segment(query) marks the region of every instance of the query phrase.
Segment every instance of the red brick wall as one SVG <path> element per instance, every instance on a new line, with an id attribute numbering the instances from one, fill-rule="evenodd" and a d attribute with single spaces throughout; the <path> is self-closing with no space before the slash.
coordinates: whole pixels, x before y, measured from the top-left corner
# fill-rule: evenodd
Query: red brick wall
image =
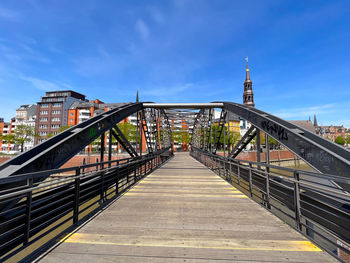
<path id="1" fill-rule="evenodd" d="M 293 153 L 288 150 L 272 150 L 274 151 L 270 151 L 270 161 L 278 160 L 278 153 L 279 151 L 280 160 L 282 160 L 293 159 L 294 157 Z M 248 152 L 242 152 L 238 155 L 237 159 L 238 159 L 257 162 L 257 156 L 256 151 L 250 151 Z M 265 161 L 265 153 L 261 153 L 260 155 L 261 161 Z M 220 152 L 219 154 L 222 155 L 224 154 Z"/>

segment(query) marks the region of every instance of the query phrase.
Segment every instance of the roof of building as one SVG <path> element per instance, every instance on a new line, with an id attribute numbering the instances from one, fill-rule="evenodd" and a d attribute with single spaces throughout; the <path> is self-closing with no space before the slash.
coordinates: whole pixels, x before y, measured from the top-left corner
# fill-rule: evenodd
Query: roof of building
<path id="1" fill-rule="evenodd" d="M 313 124 L 310 120 L 290 120 L 289 122 L 300 127 L 313 133 L 315 133 L 315 128 Z"/>
<path id="2" fill-rule="evenodd" d="M 35 104 L 28 104 L 26 105 L 22 105 L 17 109 L 15 110 L 27 110 L 29 108 L 38 106 Z"/>
<path id="3" fill-rule="evenodd" d="M 70 93 L 70 96 L 76 98 L 83 100 L 85 100 L 85 97 L 87 97 L 83 94 L 76 92 L 72 90 L 61 90 L 57 91 L 48 91 L 46 92 L 46 96 L 43 97 L 52 97 L 48 94 L 55 94 L 57 95 L 53 97 L 61 97 L 61 96 L 65 97 L 68 96 L 63 94 L 66 93 Z"/>
<path id="4" fill-rule="evenodd" d="M 99 109 L 112 108 L 118 107 L 125 104 L 126 103 L 96 103 L 96 99 L 95 101 L 88 101 L 90 102 L 82 101 L 77 101 L 72 104 L 70 108 L 71 109 L 83 108 L 87 108 L 94 107 L 95 109 Z"/>

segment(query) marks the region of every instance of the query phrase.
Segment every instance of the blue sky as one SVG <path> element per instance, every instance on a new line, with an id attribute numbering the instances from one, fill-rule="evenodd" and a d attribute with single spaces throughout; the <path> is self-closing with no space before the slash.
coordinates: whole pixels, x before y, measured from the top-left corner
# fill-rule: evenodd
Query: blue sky
<path id="1" fill-rule="evenodd" d="M 0 116 L 8 120 L 15 115 L 15 110 L 19 105 L 38 102 L 45 91 L 70 89 L 83 93 L 90 99 L 99 99 L 105 102 L 134 101 L 137 87 L 142 101 L 167 102 L 194 102 L 227 101 L 242 102 L 243 84 L 245 76 L 245 56 L 249 57 L 256 107 L 286 119 L 306 119 L 316 113 L 320 125 L 343 124 L 350 128 L 350 1 L 286 1 L 177 0 L 141 1 L 99 1 L 95 0 L 69 1 L 4 0 L 0 2 Z"/>

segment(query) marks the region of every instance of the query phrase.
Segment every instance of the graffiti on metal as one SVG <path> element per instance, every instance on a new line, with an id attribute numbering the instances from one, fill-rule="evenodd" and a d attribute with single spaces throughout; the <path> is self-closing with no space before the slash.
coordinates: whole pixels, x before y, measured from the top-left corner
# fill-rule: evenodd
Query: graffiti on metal
<path id="1" fill-rule="evenodd" d="M 94 138 L 96 136 L 96 132 L 95 128 L 91 127 L 89 133 L 89 138 Z"/>
<path id="2" fill-rule="evenodd" d="M 275 123 L 273 123 L 265 120 L 261 122 L 262 129 L 269 133 L 274 137 L 278 138 L 280 140 L 288 140 L 288 135 L 284 128 Z"/>

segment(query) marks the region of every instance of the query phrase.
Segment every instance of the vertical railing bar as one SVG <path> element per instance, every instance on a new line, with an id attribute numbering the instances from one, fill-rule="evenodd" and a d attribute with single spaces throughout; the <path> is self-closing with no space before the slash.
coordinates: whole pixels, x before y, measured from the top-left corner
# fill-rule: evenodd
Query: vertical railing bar
<path id="1" fill-rule="evenodd" d="M 238 159 L 237 166 L 237 177 L 238 185 L 240 185 L 240 162 Z"/>
<path id="2" fill-rule="evenodd" d="M 24 240 L 23 242 L 24 246 L 27 246 L 29 242 L 30 232 L 31 218 L 32 200 L 32 191 L 30 191 L 27 193 L 26 200 L 26 216 L 25 227 Z M 31 176 L 27 178 L 27 182 L 28 186 L 29 189 L 33 187 L 33 177 Z"/>
<path id="3" fill-rule="evenodd" d="M 250 196 L 253 197 L 253 192 L 252 177 L 252 165 L 253 164 L 249 163 L 249 188 Z"/>
<path id="4" fill-rule="evenodd" d="M 73 224 L 77 223 L 78 222 L 79 212 L 79 207 L 80 189 L 80 168 L 78 168 L 77 170 L 76 168 L 76 173 L 75 177 L 76 177 L 74 181 L 74 193 L 73 210 Z"/>
<path id="5" fill-rule="evenodd" d="M 294 180 L 295 178 L 294 187 L 294 192 L 295 214 L 296 228 L 301 231 L 302 231 L 301 218 L 301 211 L 300 200 L 300 196 L 299 177 L 299 173 L 296 171 L 294 171 Z"/>

